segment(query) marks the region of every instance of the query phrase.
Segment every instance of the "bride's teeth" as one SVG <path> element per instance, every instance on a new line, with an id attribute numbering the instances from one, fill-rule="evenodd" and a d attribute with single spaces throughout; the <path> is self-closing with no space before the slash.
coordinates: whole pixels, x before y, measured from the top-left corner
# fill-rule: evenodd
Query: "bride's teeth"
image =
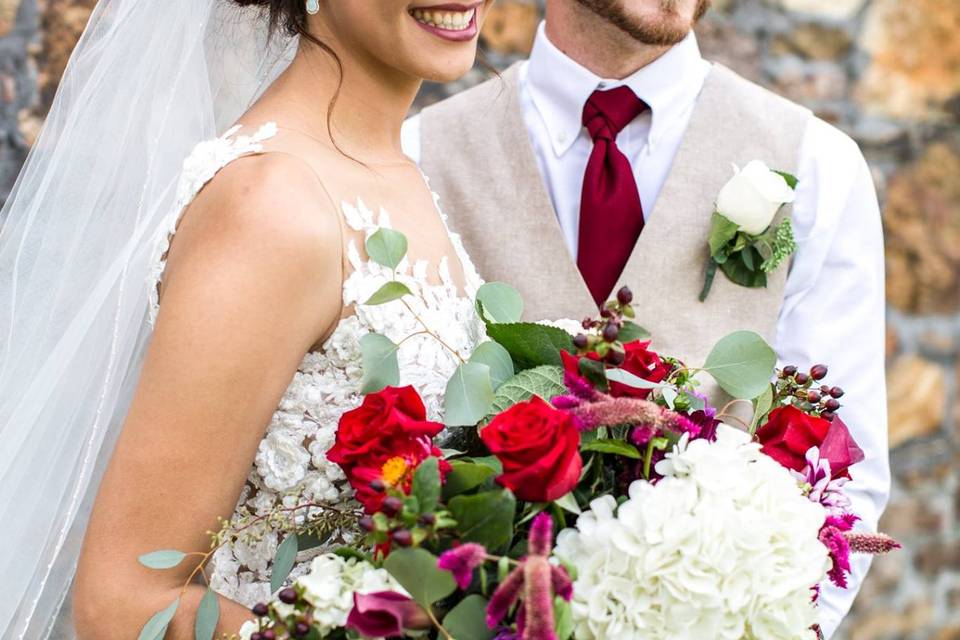
<path id="1" fill-rule="evenodd" d="M 448 12 L 434 11 L 419 9 L 415 9 L 411 11 L 412 17 L 421 23 L 447 30 L 459 31 L 467 29 L 470 25 L 473 19 L 475 13 L 475 9 L 463 12 Z"/>

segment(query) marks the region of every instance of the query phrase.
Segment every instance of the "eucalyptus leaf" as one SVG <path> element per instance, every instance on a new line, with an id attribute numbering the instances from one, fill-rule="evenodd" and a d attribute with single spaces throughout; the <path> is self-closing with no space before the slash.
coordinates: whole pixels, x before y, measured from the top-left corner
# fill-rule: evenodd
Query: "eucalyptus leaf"
<path id="1" fill-rule="evenodd" d="M 487 323 L 518 323 L 523 313 L 523 300 L 519 293 L 510 285 L 500 282 L 487 282 L 477 290 L 476 298 L 481 317 Z"/>
<path id="2" fill-rule="evenodd" d="M 220 616 L 220 610 L 218 598 L 216 594 L 212 589 L 208 588 L 200 602 L 197 611 L 195 622 L 195 640 L 212 640 L 215 633 L 217 624 Z"/>
<path id="3" fill-rule="evenodd" d="M 408 244 L 406 236 L 398 231 L 386 228 L 380 228 L 367 239 L 365 245 L 367 254 L 374 262 L 390 269 L 395 269 L 403 259 L 407 252 Z"/>
<path id="4" fill-rule="evenodd" d="M 368 333 L 360 338 L 360 347 L 363 370 L 363 376 L 361 392 L 365 394 L 373 393 L 381 390 L 388 386 L 397 386 L 399 382 L 399 365 L 397 357 L 398 346 L 385 336 L 375 333 Z"/>
<path id="5" fill-rule="evenodd" d="M 773 406 L 774 396 L 772 385 L 767 385 L 766 389 L 754 401 L 754 415 L 751 421 L 750 428 L 750 433 L 754 434 L 763 418 L 767 415 Z"/>
<path id="6" fill-rule="evenodd" d="M 554 611 L 557 640 L 568 640 L 573 635 L 574 629 L 572 606 L 562 598 L 558 596 L 554 598 Z"/>
<path id="7" fill-rule="evenodd" d="M 474 425 L 483 419 L 490 411 L 494 399 L 494 395 L 489 366 L 474 362 L 468 362 L 458 366 L 446 387 L 444 398 L 444 423 L 448 426 L 459 426 Z"/>
<path id="8" fill-rule="evenodd" d="M 492 552 L 507 547 L 512 537 L 516 500 L 511 492 L 503 490 L 485 492 L 475 495 L 462 495 L 452 498 L 447 505 L 454 519 L 458 522 L 457 532 L 462 540 L 482 544 Z"/>
<path id="9" fill-rule="evenodd" d="M 461 461 L 452 461 L 451 470 L 447 475 L 442 488 L 443 497 L 446 500 L 480 486 L 496 473 L 494 469 L 486 465 Z"/>
<path id="10" fill-rule="evenodd" d="M 573 493 L 571 491 L 553 502 L 565 510 L 580 516 L 582 511 Z"/>
<path id="11" fill-rule="evenodd" d="M 480 595 L 472 594 L 463 599 L 447 614 L 442 623 L 447 632 L 456 640 L 489 640 L 494 637 L 495 631 L 488 628 L 486 621 L 486 612 L 487 600 Z"/>
<path id="12" fill-rule="evenodd" d="M 728 394 L 738 399 L 752 399 L 760 395 L 770 384 L 776 363 L 776 354 L 760 335 L 749 331 L 739 331 L 722 338 L 711 351 L 703 368 L 707 371 Z"/>
<path id="13" fill-rule="evenodd" d="M 649 331 L 633 322 L 629 321 L 625 321 L 620 329 L 618 339 L 622 343 L 627 343 L 636 341 L 649 339 L 651 335 Z"/>
<path id="14" fill-rule="evenodd" d="M 556 327 L 531 323 L 497 323 L 488 325 L 487 330 L 488 336 L 500 344 L 509 352 L 517 370 L 524 370 L 543 365 L 562 365 L 560 351 L 573 352 L 573 338 L 569 333 Z"/>
<path id="15" fill-rule="evenodd" d="M 671 410 L 675 410 L 675 402 L 679 394 L 674 388 L 669 386 L 664 386 L 661 391 L 661 395 L 668 408 Z"/>
<path id="16" fill-rule="evenodd" d="M 155 613 L 147 622 L 142 629 L 137 640 L 162 640 L 165 636 L 167 628 L 170 622 L 175 614 L 180 602 L 178 597 L 168 607 Z"/>
<path id="17" fill-rule="evenodd" d="M 439 501 L 441 490 L 441 481 L 437 457 L 429 457 L 421 462 L 415 470 L 412 482 L 411 494 L 417 498 L 419 505 L 420 513 L 432 513 L 436 508 Z"/>
<path id="18" fill-rule="evenodd" d="M 179 565 L 186 556 L 186 554 L 177 550 L 159 550 L 139 556 L 138 561 L 144 566 L 153 569 L 168 569 Z"/>
<path id="19" fill-rule="evenodd" d="M 592 451 L 607 454 L 613 454 L 633 459 L 640 459 L 641 455 L 637 447 L 625 441 L 613 439 L 597 439 L 582 445 L 580 451 Z"/>
<path id="20" fill-rule="evenodd" d="M 401 298 L 406 295 L 411 295 L 412 293 L 406 285 L 397 281 L 389 281 L 382 286 L 363 304 L 368 305 L 378 305 L 387 303 Z"/>
<path id="21" fill-rule="evenodd" d="M 392 550 L 383 565 L 387 572 L 396 579 L 417 603 L 426 608 L 456 591 L 456 584 L 452 575 L 449 571 L 438 569 L 438 558 L 423 548 L 400 548 Z"/>
<path id="22" fill-rule="evenodd" d="M 668 386 L 663 383 L 658 383 L 647 381 L 634 374 L 623 369 L 615 368 L 607 369 L 606 374 L 607 379 L 611 382 L 615 382 L 639 389 L 653 389 L 664 388 Z"/>
<path id="23" fill-rule="evenodd" d="M 291 533 L 282 541 L 277 550 L 274 560 L 271 575 L 271 592 L 275 592 L 281 587 L 293 568 L 298 550 L 298 540 L 297 535 Z"/>
<path id="24" fill-rule="evenodd" d="M 492 408 L 494 412 L 499 413 L 516 404 L 537 396 L 548 401 L 553 397 L 565 393 L 567 389 L 563 383 L 563 369 L 558 366 L 543 366 L 522 371 L 498 387 L 493 399 Z"/>
<path id="25" fill-rule="evenodd" d="M 490 370 L 490 379 L 492 387 L 495 390 L 507 380 L 511 378 L 515 373 L 512 359 L 508 351 L 498 343 L 492 341 L 488 341 L 479 345 L 470 356 L 469 361 L 487 365 Z"/>

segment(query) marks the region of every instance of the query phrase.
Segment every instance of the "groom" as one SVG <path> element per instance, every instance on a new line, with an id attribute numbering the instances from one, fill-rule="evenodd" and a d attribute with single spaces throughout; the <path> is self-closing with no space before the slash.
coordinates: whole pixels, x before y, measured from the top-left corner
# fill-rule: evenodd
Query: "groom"
<path id="1" fill-rule="evenodd" d="M 843 416 L 866 455 L 848 489 L 865 528 L 874 531 L 889 491 L 884 380 L 884 281 L 880 216 L 869 170 L 855 142 L 808 111 L 702 58 L 692 28 L 706 10 L 710 0 L 547 0 L 546 21 L 541 25 L 529 60 L 512 66 L 503 75 L 424 110 L 404 127 L 404 147 L 430 177 L 451 222 L 486 281 L 508 281 L 523 294 L 528 319 L 583 317 L 624 284 L 633 288 L 639 323 L 651 331 L 656 349 L 701 364 L 716 340 L 736 330 L 757 331 L 775 346 L 782 364 L 808 366 L 821 361 L 830 363 L 830 383 L 845 388 Z M 719 275 L 705 304 L 697 301 L 708 257 L 707 238 L 715 198 L 736 165 L 742 167 L 754 159 L 800 178 L 791 216 L 799 248 L 790 263 L 771 274 L 766 288 L 744 288 Z M 849 591 L 823 586 L 820 609 L 822 629 L 829 638 L 849 609 L 870 563 L 865 559 L 856 561 Z"/>

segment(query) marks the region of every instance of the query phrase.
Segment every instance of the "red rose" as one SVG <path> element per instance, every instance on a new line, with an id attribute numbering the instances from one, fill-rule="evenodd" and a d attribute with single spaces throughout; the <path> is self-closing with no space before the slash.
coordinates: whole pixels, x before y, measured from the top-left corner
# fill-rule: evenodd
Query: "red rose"
<path id="1" fill-rule="evenodd" d="M 808 450 L 813 447 L 820 447 L 830 429 L 831 423 L 827 419 L 812 416 L 791 405 L 785 405 L 771 411 L 765 424 L 758 429 L 757 437 L 762 446 L 762 452 L 773 458 L 783 466 L 801 472 L 807 465 L 805 457 Z"/>
<path id="2" fill-rule="evenodd" d="M 359 500 L 370 514 L 378 511 L 386 494 L 381 491 L 374 491 L 369 484 L 374 480 L 381 480 L 384 485 L 409 493 L 414 471 L 423 460 L 431 456 L 440 458 L 440 473 L 444 477 L 451 467 L 442 457 L 442 452 L 433 444 L 432 438 L 444 428 L 442 424 L 428 421 L 422 400 L 411 386 L 400 388 L 388 387 L 381 391 L 365 397 L 361 406 L 340 416 L 335 445 L 327 452 L 327 458 L 343 469 Z"/>
<path id="3" fill-rule="evenodd" d="M 518 498 L 530 502 L 547 502 L 555 500 L 570 492 L 577 485 L 582 467 L 582 460 L 579 452 L 580 436 L 571 415 L 556 409 L 535 395 L 531 400 L 519 403 L 499 414 L 480 432 L 481 439 L 502 464 L 504 473 L 497 478 L 498 483 L 514 492 Z"/>
<path id="4" fill-rule="evenodd" d="M 650 382 L 657 383 L 665 379 L 669 374 L 671 370 L 670 366 L 662 360 L 658 354 L 647 348 L 651 341 L 634 341 L 624 345 L 625 355 L 625 360 L 618 368 L 622 369 Z M 632 397 L 644 399 L 649 396 L 652 390 L 635 388 L 618 382 L 611 382 L 609 386 L 609 394 L 615 397 Z M 567 372 L 579 375 L 579 360 L 583 357 L 596 361 L 601 360 L 598 354 L 592 352 L 584 356 L 579 356 L 565 352 L 561 352 L 564 368 Z"/>

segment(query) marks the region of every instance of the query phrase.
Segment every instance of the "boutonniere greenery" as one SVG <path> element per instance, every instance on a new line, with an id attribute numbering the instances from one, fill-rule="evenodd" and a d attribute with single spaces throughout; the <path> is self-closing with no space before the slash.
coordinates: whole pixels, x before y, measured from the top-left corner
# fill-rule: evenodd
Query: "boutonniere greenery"
<path id="1" fill-rule="evenodd" d="M 718 268 L 734 283 L 747 287 L 761 288 L 767 285 L 767 274 L 778 268 L 796 249 L 791 223 L 789 217 L 774 226 L 772 222 L 783 205 L 794 201 L 797 178 L 787 173 L 771 170 L 762 161 L 754 160 L 741 169 L 734 166 L 734 176 L 723 186 L 718 195 L 709 233 L 710 260 L 706 269 L 704 285 L 699 298 L 701 302 L 707 298 Z"/>

